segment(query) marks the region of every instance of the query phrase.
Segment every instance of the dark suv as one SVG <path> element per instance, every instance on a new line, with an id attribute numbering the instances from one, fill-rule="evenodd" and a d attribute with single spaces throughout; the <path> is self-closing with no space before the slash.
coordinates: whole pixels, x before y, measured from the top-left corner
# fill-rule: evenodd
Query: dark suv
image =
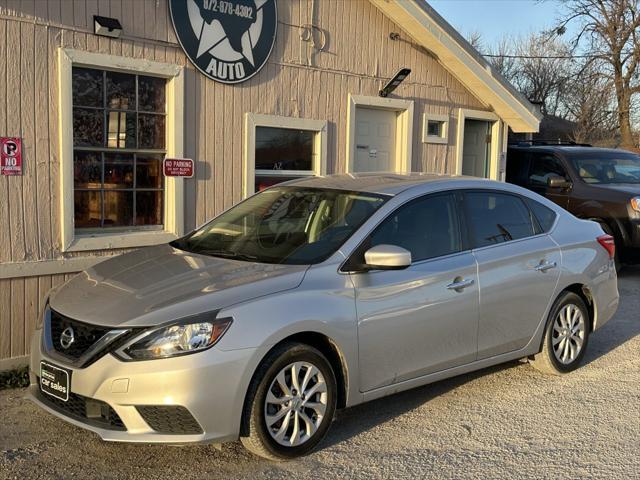
<path id="1" fill-rule="evenodd" d="M 608 149 L 574 145 L 539 145 L 517 144 L 508 147 L 506 180 L 539 193 L 572 213 L 579 218 L 591 219 L 600 223 L 605 232 L 614 236 L 618 254 L 620 260 L 630 260 L 637 257 L 640 252 L 640 156 L 624 150 Z"/>

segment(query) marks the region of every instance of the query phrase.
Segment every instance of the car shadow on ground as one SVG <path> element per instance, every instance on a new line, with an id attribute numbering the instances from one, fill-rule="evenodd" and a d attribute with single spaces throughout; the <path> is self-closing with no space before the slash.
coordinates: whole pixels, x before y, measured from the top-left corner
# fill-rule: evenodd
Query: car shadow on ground
<path id="1" fill-rule="evenodd" d="M 320 446 L 321 449 L 329 447 L 342 442 L 361 433 L 394 419 L 419 407 L 440 396 L 448 393 L 460 387 L 481 377 L 522 366 L 522 362 L 516 360 L 443 380 L 378 399 L 343 410 L 337 412 L 336 419 L 327 436 Z"/>
<path id="2" fill-rule="evenodd" d="M 589 364 L 617 348 L 640 334 L 640 317 L 635 312 L 640 311 L 640 290 L 635 283 L 626 282 L 622 283 L 620 280 L 631 279 L 640 279 L 640 264 L 626 267 L 618 274 L 619 281 L 618 285 L 620 296 L 620 303 L 617 311 L 613 318 L 593 335 L 589 339 L 589 344 L 583 362 L 583 366 Z"/>

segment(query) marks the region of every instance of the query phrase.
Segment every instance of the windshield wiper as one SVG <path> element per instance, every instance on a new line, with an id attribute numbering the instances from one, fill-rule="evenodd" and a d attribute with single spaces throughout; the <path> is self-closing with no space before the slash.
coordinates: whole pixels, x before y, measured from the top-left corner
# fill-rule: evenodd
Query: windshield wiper
<path id="1" fill-rule="evenodd" d="M 252 255 L 228 250 L 214 249 L 195 249 L 194 252 L 199 254 L 218 257 L 248 261 L 257 261 L 259 257 Z"/>

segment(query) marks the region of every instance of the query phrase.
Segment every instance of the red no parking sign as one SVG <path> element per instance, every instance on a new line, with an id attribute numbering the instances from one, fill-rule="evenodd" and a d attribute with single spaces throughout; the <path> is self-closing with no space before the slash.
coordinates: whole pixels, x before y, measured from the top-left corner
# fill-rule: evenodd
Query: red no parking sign
<path id="1" fill-rule="evenodd" d="M 5 175 L 22 175 L 22 145 L 21 138 L 17 137 L 0 137 L 0 174 Z"/>

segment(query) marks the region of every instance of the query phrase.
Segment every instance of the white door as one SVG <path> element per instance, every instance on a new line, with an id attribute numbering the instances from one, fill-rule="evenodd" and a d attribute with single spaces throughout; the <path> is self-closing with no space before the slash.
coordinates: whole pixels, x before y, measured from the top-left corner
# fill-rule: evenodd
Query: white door
<path id="1" fill-rule="evenodd" d="M 489 164 L 491 133 L 491 122 L 479 120 L 472 120 L 466 119 L 464 126 L 463 159 L 462 174 L 477 177 L 489 177 Z"/>
<path id="2" fill-rule="evenodd" d="M 396 138 L 397 112 L 390 110 L 357 107 L 356 111 L 355 160 L 352 171 L 357 172 L 392 172 L 397 170 L 395 154 L 396 148 Z"/>

